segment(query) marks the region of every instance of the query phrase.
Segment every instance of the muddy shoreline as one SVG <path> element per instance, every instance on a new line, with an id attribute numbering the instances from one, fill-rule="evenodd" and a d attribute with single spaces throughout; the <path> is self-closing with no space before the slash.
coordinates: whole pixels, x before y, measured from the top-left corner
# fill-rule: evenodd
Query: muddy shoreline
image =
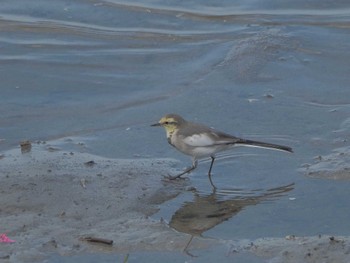
<path id="1" fill-rule="evenodd" d="M 177 161 L 172 159 L 109 159 L 85 153 L 67 151 L 45 144 L 40 143 L 32 145 L 28 152 L 22 154 L 19 148 L 4 152 L 1 159 L 0 209 L 1 231 L 16 241 L 12 244 L 1 243 L 0 258 L 6 262 L 41 262 L 46 260 L 53 254 L 64 256 L 72 256 L 87 253 L 129 253 L 137 251 L 170 252 L 182 253 L 190 235 L 175 231 L 164 220 L 155 220 L 149 217 L 158 211 L 158 205 L 175 197 L 183 191 L 188 191 L 185 183 L 175 184 L 163 180 L 163 175 L 176 171 L 172 168 Z M 251 253 L 265 262 L 350 262 L 350 237 L 317 236 L 313 237 L 296 237 L 292 235 L 284 238 L 263 238 L 255 240 L 220 240 L 195 236 L 191 244 L 191 251 L 202 250 L 214 246 L 224 246 L 228 257 L 243 253 Z M 87 237 L 95 237 L 113 241 L 112 245 L 92 243 L 83 239 Z"/>

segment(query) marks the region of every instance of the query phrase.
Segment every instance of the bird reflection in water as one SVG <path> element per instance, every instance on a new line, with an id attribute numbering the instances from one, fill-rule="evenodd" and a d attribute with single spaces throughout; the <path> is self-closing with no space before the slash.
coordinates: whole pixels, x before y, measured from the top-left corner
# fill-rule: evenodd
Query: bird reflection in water
<path id="1" fill-rule="evenodd" d="M 185 246 L 184 251 L 188 255 L 193 256 L 188 250 L 194 236 L 202 236 L 202 233 L 229 219 L 240 212 L 244 208 L 251 205 L 255 205 L 263 201 L 272 200 L 277 198 L 294 189 L 294 184 L 295 183 L 275 188 L 265 190 L 261 189 L 246 191 L 239 189 L 231 189 L 215 191 L 208 195 L 201 195 L 197 192 L 194 192 L 195 196 L 193 201 L 189 202 L 185 202 L 183 206 L 175 212 L 170 221 L 169 226 L 180 232 L 186 233 L 192 236 Z"/>

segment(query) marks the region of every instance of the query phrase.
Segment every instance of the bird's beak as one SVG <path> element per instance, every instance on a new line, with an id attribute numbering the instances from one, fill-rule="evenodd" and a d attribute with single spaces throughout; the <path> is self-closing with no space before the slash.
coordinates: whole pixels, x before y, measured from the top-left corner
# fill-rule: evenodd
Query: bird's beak
<path id="1" fill-rule="evenodd" d="M 151 125 L 153 127 L 161 126 L 161 124 L 160 123 L 156 123 Z"/>

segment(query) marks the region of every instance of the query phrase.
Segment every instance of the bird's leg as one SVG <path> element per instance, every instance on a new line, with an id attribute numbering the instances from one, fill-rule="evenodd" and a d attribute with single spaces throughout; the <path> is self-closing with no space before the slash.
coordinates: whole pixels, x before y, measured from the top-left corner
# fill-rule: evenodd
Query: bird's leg
<path id="1" fill-rule="evenodd" d="M 194 170 L 197 166 L 198 162 L 196 159 L 193 159 L 193 161 L 192 166 L 186 169 L 186 170 L 179 174 L 175 176 L 169 176 L 168 179 L 173 180 L 179 178 L 183 175 L 189 173 Z"/>
<path id="2" fill-rule="evenodd" d="M 211 161 L 212 159 L 208 173 L 209 180 L 211 184 L 215 191 L 216 187 L 213 183 L 211 177 L 211 171 L 213 166 L 214 160 L 215 162 L 215 157 L 213 156 L 211 156 Z"/>
<path id="3" fill-rule="evenodd" d="M 188 249 L 189 246 L 192 241 L 194 236 L 192 234 L 191 237 L 189 241 L 187 243 L 183 251 L 188 255 L 192 257 L 198 257 L 194 255 L 189 252 Z"/>
<path id="4" fill-rule="evenodd" d="M 211 173 L 211 169 L 212 171 L 213 164 L 215 160 L 215 157 L 213 156 L 211 156 L 211 161 L 212 159 L 208 173 L 209 176 Z"/>

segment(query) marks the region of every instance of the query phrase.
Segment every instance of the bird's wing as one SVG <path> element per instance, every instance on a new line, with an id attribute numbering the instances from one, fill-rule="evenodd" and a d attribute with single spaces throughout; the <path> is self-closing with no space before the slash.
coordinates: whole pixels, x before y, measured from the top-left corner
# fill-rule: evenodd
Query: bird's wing
<path id="1" fill-rule="evenodd" d="M 185 144 L 195 147 L 202 147 L 211 146 L 215 144 L 215 140 L 214 140 L 206 133 L 203 133 L 199 134 L 194 134 L 190 136 L 184 137 L 183 141 L 184 141 Z"/>
<path id="2" fill-rule="evenodd" d="M 184 137 L 183 139 L 185 144 L 195 147 L 206 147 L 216 145 L 229 144 L 233 144 L 239 140 L 239 139 L 233 136 L 219 132 L 212 130 L 206 132 L 197 134 L 193 134 L 189 136 Z"/>

